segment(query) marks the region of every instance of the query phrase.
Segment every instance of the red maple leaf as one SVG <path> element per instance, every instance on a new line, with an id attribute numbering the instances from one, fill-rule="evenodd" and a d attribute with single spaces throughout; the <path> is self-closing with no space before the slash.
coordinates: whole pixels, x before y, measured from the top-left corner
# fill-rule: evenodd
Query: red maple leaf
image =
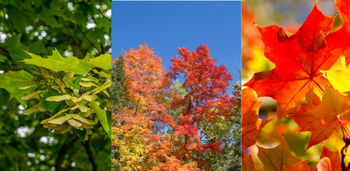
<path id="1" fill-rule="evenodd" d="M 343 19 L 344 23 L 342 27 L 339 30 L 332 33 L 328 35 L 326 39 L 328 45 L 328 49 L 325 55 L 329 56 L 332 58 L 336 59 L 340 57 L 341 56 L 345 56 L 346 58 L 346 66 L 348 66 L 350 62 L 350 48 L 348 48 L 350 45 L 349 38 L 350 40 L 350 1 L 346 0 L 339 0 L 335 2 L 335 5 L 341 18 Z"/>
<path id="2" fill-rule="evenodd" d="M 328 169 L 334 171 L 332 170 L 336 171 L 338 170 L 340 171 L 342 167 L 341 166 L 339 152 L 337 151 L 330 151 L 327 147 L 323 146 L 323 150 L 322 153 L 320 157 L 320 161 L 317 166 L 318 170 L 325 171 Z"/>
<path id="3" fill-rule="evenodd" d="M 262 35 L 262 39 L 265 45 L 265 56 L 277 66 L 273 70 L 255 73 L 252 79 L 244 85 L 252 88 L 257 92 L 258 97 L 267 96 L 271 97 L 277 101 L 277 117 L 278 121 L 287 114 L 296 112 L 300 107 L 303 101 L 311 101 L 311 99 L 305 96 L 307 92 L 312 91 L 317 95 L 322 96 L 325 87 L 330 84 L 320 71 L 320 69 L 324 70 L 330 68 L 336 60 L 334 56 L 325 56 L 323 55 L 327 48 L 325 36 L 331 29 L 334 17 L 327 17 L 323 15 L 321 11 L 317 7 L 317 3 L 301 27 L 295 34 L 290 36 L 282 27 L 275 25 L 264 27 L 256 26 Z"/>

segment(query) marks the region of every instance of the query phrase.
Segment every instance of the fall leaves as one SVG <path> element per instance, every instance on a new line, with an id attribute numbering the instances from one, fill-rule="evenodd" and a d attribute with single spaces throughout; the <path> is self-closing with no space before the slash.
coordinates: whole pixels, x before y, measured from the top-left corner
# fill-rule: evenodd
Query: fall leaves
<path id="1" fill-rule="evenodd" d="M 216 60 L 210 58 L 209 49 L 203 44 L 195 51 L 191 52 L 185 48 L 178 48 L 181 58 L 175 57 L 170 60 L 173 64 L 170 72 L 165 73 L 162 64 L 162 58 L 154 55 L 154 51 L 145 44 L 140 46 L 137 50 L 131 49 L 115 62 L 119 64 L 114 67 L 116 73 L 125 73 L 125 75 L 119 74 L 112 76 L 112 80 L 120 80 L 116 86 L 120 87 L 113 94 L 119 97 L 118 104 L 114 104 L 112 135 L 112 147 L 116 155 L 112 160 L 124 170 L 208 170 L 211 166 L 207 155 L 216 155 L 224 152 L 223 146 L 232 143 L 222 138 L 220 142 L 220 136 L 208 133 L 205 129 L 211 129 L 220 120 L 226 124 L 231 122 L 234 112 L 239 112 L 234 107 L 240 104 L 236 97 L 227 95 L 226 89 L 232 79 L 225 66 L 214 66 Z M 181 85 L 178 80 L 180 73 L 184 80 Z"/>
<path id="2" fill-rule="evenodd" d="M 344 142 L 348 141 L 350 133 L 348 129 L 350 113 L 348 74 L 349 54 L 348 49 L 349 8 L 350 2 L 346 0 L 340 0 L 335 3 L 340 15 L 344 21 L 342 28 L 337 31 L 332 31 L 334 17 L 330 17 L 324 16 L 318 8 L 316 3 L 314 7 L 302 25 L 295 34 L 291 34 L 285 31 L 282 27 L 275 25 L 265 27 L 255 26 L 261 34 L 261 38 L 264 44 L 264 56 L 276 65 L 272 71 L 266 71 L 255 73 L 253 77 L 243 85 L 248 87 L 242 90 L 242 145 L 244 150 L 250 146 L 256 144 L 260 131 L 269 120 L 262 120 L 258 118 L 259 109 L 261 102 L 256 98 L 265 96 L 273 98 L 276 102 L 276 108 L 277 122 L 286 117 L 292 118 L 299 128 L 299 132 L 311 132 L 311 137 L 305 151 L 314 146 L 326 140 L 335 132 L 340 128 L 342 131 Z M 288 145 L 283 137 L 281 143 L 274 148 L 265 148 L 258 145 L 258 157 L 263 164 L 265 170 L 315 170 L 303 161 L 291 155 Z M 345 159 L 340 166 L 340 158 L 338 152 L 330 152 L 324 145 L 322 154 L 317 166 L 318 170 L 338 170 L 345 169 Z M 252 164 L 252 158 L 244 153 L 243 158 L 244 168 L 254 168 Z M 338 59 L 342 61 L 342 70 L 331 70 L 331 67 L 335 64 Z M 342 151 L 343 159 L 347 154 Z"/>

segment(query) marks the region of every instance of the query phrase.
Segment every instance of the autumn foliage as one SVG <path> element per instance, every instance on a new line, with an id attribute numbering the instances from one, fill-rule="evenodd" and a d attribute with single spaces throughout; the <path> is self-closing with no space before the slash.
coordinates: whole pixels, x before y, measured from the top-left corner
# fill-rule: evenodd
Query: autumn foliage
<path id="1" fill-rule="evenodd" d="M 341 29 L 337 31 L 332 31 L 334 17 L 324 16 L 316 4 L 298 31 L 294 34 L 290 34 L 283 28 L 275 24 L 265 27 L 255 26 L 261 35 L 261 39 L 264 44 L 264 56 L 275 64 L 275 69 L 268 71 L 258 72 L 246 83 L 242 93 L 242 145 L 244 150 L 256 143 L 259 133 L 269 120 L 263 120 L 259 118 L 259 109 L 261 102 L 256 98 L 265 96 L 273 98 L 276 102 L 276 108 L 277 122 L 286 117 L 292 118 L 299 127 L 299 132 L 307 131 L 312 133 L 309 143 L 305 150 L 326 140 L 335 132 L 341 129 L 343 136 L 343 148 L 333 152 L 324 147 L 317 168 L 319 170 L 350 170 L 350 166 L 346 162 L 347 150 L 350 139 L 349 125 L 350 119 L 349 75 L 347 67 L 350 62 L 349 57 L 350 0 L 339 0 L 335 4 L 344 23 Z M 263 170 L 316 170 L 304 161 L 293 156 L 286 142 L 283 137 L 281 143 L 274 148 L 266 148 L 258 145 L 258 157 L 264 166 Z M 243 154 L 243 170 L 255 170 L 251 155 Z M 340 58 L 343 66 L 341 70 L 329 70 Z"/>
<path id="2" fill-rule="evenodd" d="M 125 98 L 129 102 L 121 104 L 123 106 L 119 111 L 115 110 L 112 116 L 114 118 L 112 144 L 116 154 L 113 162 L 119 165 L 119 170 L 206 170 L 210 169 L 211 163 L 205 160 L 204 153 L 209 151 L 215 153 L 221 153 L 225 151 L 221 149 L 222 142 L 207 143 L 203 136 L 203 131 L 200 126 L 205 122 L 214 123 L 221 117 L 227 118 L 232 118 L 234 106 L 238 106 L 239 103 L 234 96 L 228 96 L 226 90 L 229 85 L 229 81 L 232 80 L 231 75 L 227 72 L 227 68 L 223 66 L 215 66 L 216 59 L 210 58 L 209 49 L 203 44 L 195 51 L 191 52 L 185 48 L 179 48 L 179 53 L 181 58 L 176 57 L 171 59 L 174 65 L 170 66 L 171 72 L 165 73 L 162 64 L 162 58 L 154 55 L 154 51 L 145 44 L 140 46 L 137 50 L 131 49 L 123 53 L 124 61 L 124 68 L 126 79 L 124 88 L 127 93 Z M 176 86 L 178 83 L 179 74 L 184 80 L 181 86 Z"/>

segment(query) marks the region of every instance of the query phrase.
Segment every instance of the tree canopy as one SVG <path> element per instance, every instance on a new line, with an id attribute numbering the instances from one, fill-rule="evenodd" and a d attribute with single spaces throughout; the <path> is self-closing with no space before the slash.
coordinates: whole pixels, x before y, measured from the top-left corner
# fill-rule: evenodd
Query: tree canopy
<path id="1" fill-rule="evenodd" d="M 113 102 L 114 109 L 112 126 L 113 170 L 236 170 L 240 170 L 240 86 L 239 81 L 235 86 L 234 96 L 229 96 L 226 92 L 229 83 L 232 79 L 225 66 L 215 66 L 216 59 L 210 58 L 209 50 L 206 45 L 202 44 L 195 51 L 191 52 L 185 48 L 179 48 L 180 58 L 176 57 L 171 59 L 172 64 L 170 72 L 166 73 L 162 64 L 162 58 L 155 55 L 153 49 L 144 44 L 137 49 L 130 49 L 115 59 L 113 70 L 114 80 L 121 81 L 112 87 L 112 92 L 121 98 Z M 184 77 L 181 84 L 178 79 Z M 125 75 L 116 74 L 125 72 Z"/>

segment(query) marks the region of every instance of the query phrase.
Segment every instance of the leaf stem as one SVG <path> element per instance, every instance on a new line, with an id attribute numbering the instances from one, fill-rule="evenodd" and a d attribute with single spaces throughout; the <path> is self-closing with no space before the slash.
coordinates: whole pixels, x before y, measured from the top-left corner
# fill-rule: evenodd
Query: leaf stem
<path id="1" fill-rule="evenodd" d="M 70 95 L 72 96 L 69 91 L 68 90 L 69 90 L 65 83 L 62 79 L 56 71 L 56 73 L 57 75 L 61 81 L 65 86 L 67 88 L 67 91 L 69 94 Z"/>

